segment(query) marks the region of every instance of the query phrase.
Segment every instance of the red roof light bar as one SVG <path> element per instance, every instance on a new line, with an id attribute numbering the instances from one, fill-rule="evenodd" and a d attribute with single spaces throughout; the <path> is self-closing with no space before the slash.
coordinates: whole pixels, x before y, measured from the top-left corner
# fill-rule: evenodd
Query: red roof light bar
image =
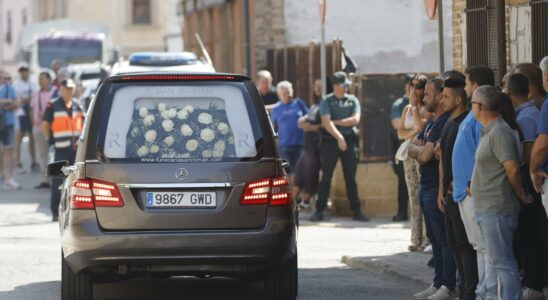
<path id="1" fill-rule="evenodd" d="M 134 80 L 132 81 L 139 80 L 145 81 L 154 80 L 211 80 L 224 80 L 229 81 L 237 79 L 235 76 L 223 75 L 134 75 L 132 76 L 125 76 L 120 79 L 125 80 Z"/>

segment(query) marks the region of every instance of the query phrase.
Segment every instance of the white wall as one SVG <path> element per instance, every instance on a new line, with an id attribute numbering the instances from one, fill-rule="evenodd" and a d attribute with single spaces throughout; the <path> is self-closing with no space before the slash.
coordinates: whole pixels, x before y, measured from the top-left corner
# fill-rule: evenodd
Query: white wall
<path id="1" fill-rule="evenodd" d="M 371 73 L 419 72 L 439 72 L 438 27 L 437 20 L 431 21 L 426 16 L 423 1 L 415 0 L 327 0 L 326 41 L 338 38 L 343 39 L 343 45 L 352 58 L 356 61 L 362 72 Z M 289 45 L 305 45 L 313 40 L 320 41 L 320 30 L 318 0 L 285 0 L 285 19 Z M 444 0 L 444 19 L 445 63 L 446 69 L 452 68 L 452 36 L 451 1 Z"/>
<path id="2" fill-rule="evenodd" d="M 31 5 L 32 0 L 0 0 L 0 69 L 2 69 L 9 73 L 12 77 L 16 78 L 17 76 L 16 72 L 18 61 L 16 57 L 16 54 L 19 36 L 23 27 L 23 11 L 26 10 L 27 20 L 27 24 L 33 23 L 34 17 L 33 15 L 34 11 Z M 8 12 L 11 12 L 11 21 L 12 25 L 11 38 L 11 43 L 7 43 L 6 36 L 8 30 L 7 25 L 7 18 Z"/>

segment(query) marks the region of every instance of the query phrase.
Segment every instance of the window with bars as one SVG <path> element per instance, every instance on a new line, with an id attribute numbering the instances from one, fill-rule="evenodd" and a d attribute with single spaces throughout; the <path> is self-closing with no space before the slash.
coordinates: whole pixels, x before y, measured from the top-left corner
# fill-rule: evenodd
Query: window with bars
<path id="1" fill-rule="evenodd" d="M 489 61 L 489 50 L 488 43 L 489 39 L 488 20 L 488 0 L 466 0 L 466 21 L 467 29 L 466 33 L 467 37 L 467 66 L 488 65 Z"/>
<path id="2" fill-rule="evenodd" d="M 546 33 L 546 28 L 548 28 L 548 0 L 531 0 L 531 5 L 532 19 L 531 23 L 532 31 L 532 53 L 533 63 L 537 64 L 541 61 L 543 57 L 548 55 L 548 36 Z"/>

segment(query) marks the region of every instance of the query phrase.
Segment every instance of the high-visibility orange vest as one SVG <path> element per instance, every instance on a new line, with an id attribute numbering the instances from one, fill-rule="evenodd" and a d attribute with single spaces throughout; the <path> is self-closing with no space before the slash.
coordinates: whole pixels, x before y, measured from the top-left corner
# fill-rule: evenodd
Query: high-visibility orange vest
<path id="1" fill-rule="evenodd" d="M 81 109 L 73 100 L 71 108 L 71 115 L 68 113 L 66 105 L 62 98 L 59 98 L 51 102 L 53 113 L 53 120 L 51 123 L 51 130 L 53 135 L 54 143 L 56 149 L 63 149 L 76 146 L 76 140 L 81 136 L 83 125 L 83 114 Z"/>

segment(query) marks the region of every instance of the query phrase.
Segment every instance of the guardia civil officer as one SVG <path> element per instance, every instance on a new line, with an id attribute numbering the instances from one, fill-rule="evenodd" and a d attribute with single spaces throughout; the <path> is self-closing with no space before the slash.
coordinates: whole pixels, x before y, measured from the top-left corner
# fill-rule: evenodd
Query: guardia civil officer
<path id="1" fill-rule="evenodd" d="M 311 221 L 320 221 L 324 219 L 324 211 L 327 205 L 327 199 L 329 194 L 331 181 L 335 167 L 339 158 L 341 158 L 346 186 L 347 196 L 350 202 L 353 213 L 353 219 L 359 221 L 369 221 L 368 217 L 361 211 L 355 178 L 359 154 L 358 125 L 360 121 L 360 105 L 358 100 L 355 96 L 347 94 L 348 88 L 350 83 L 345 72 L 335 72 L 332 77 L 333 87 L 333 93 L 328 95 L 320 102 L 320 111 L 322 127 L 322 143 L 320 153 L 322 176 L 318 193 L 318 199 L 316 203 L 316 211 L 310 218 Z"/>

